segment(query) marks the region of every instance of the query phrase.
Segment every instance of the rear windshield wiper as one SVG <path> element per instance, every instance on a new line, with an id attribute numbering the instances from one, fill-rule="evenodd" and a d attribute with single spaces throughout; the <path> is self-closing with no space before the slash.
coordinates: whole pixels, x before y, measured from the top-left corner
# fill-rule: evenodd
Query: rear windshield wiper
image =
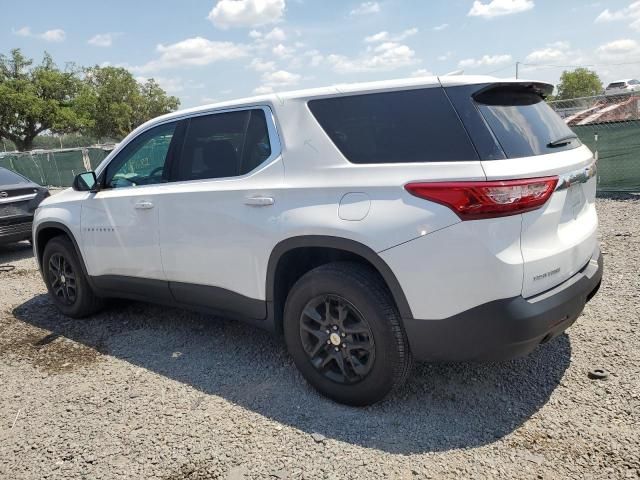
<path id="1" fill-rule="evenodd" d="M 567 145 L 567 144 L 571 143 L 572 140 L 578 138 L 577 135 L 573 134 L 572 135 L 568 135 L 555 140 L 547 144 L 547 147 L 550 148 L 558 147 Z"/>

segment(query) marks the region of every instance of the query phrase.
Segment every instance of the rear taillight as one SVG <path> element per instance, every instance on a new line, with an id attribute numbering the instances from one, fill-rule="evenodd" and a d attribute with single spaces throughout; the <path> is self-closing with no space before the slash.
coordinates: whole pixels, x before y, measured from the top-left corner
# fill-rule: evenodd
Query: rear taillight
<path id="1" fill-rule="evenodd" d="M 442 204 L 450 208 L 463 220 L 471 220 L 500 217 L 518 214 L 534 210 L 542 206 L 549 198 L 553 192 L 558 181 L 558 177 L 537 178 L 497 181 L 447 182 L 438 182 L 432 183 L 420 182 L 410 183 L 405 186 L 406 190 L 414 196 Z"/>

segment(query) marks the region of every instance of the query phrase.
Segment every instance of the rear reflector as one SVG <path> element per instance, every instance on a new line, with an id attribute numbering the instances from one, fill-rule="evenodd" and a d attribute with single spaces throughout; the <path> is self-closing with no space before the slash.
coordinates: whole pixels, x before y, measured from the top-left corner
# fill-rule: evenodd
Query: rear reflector
<path id="1" fill-rule="evenodd" d="M 450 208 L 463 220 L 471 220 L 500 217 L 518 214 L 534 210 L 545 204 L 555 189 L 559 178 L 551 177 L 498 181 L 456 182 L 442 182 L 428 183 L 418 182 L 405 185 L 405 189 L 414 196 L 439 203 Z"/>

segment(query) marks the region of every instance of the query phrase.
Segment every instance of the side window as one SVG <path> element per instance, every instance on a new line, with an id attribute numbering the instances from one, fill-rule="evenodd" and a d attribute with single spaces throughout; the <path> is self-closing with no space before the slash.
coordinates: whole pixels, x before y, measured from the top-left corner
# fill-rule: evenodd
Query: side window
<path id="1" fill-rule="evenodd" d="M 336 146 L 349 161 L 356 164 L 409 163 L 478 160 L 477 154 L 461 122 L 442 88 L 431 88 L 359 95 L 353 95 L 308 101 L 308 105 L 313 115 Z"/>
<path id="2" fill-rule="evenodd" d="M 161 183 L 166 181 L 169 173 L 165 171 L 165 166 L 172 139 L 178 122 L 174 122 L 155 127 L 143 133 L 130 142 L 107 166 L 104 185 L 108 188 L 118 188 Z"/>
<path id="3" fill-rule="evenodd" d="M 191 118 L 187 129 L 177 170 L 177 181 L 191 180 L 222 178 L 242 175 L 254 169 L 270 156 L 271 150 L 265 116 L 261 109 L 221 113 Z"/>

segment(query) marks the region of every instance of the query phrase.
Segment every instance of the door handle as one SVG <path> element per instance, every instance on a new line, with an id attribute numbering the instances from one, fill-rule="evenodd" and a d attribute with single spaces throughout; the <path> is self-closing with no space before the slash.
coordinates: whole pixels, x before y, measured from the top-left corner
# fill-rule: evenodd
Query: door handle
<path id="1" fill-rule="evenodd" d="M 269 206 L 274 204 L 274 198 L 272 197 L 260 196 L 254 196 L 256 197 L 252 197 L 246 198 L 244 203 L 247 205 L 254 206 Z"/>
<path id="2" fill-rule="evenodd" d="M 151 209 L 155 206 L 154 205 L 152 202 L 148 201 L 140 201 L 135 204 L 135 208 L 138 209 Z"/>

